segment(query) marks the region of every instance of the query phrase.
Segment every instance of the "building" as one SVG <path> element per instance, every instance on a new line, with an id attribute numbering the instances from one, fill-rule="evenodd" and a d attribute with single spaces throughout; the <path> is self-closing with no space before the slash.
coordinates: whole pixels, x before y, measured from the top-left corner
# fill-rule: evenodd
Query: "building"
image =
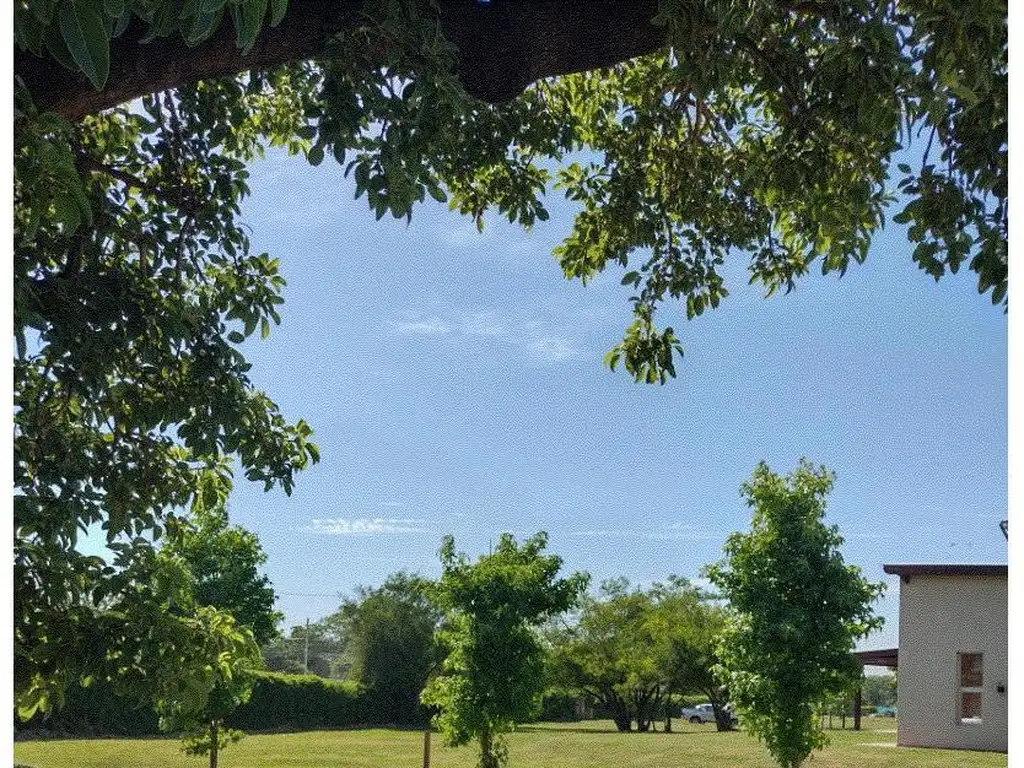
<path id="1" fill-rule="evenodd" d="M 1006 751 L 1008 746 L 1008 702 L 1006 690 L 1008 665 L 1008 569 L 1006 565 L 940 565 L 900 564 L 884 566 L 884 572 L 900 576 L 898 672 L 898 745 L 904 746 Z M 897 666 L 895 652 L 890 662 L 861 659 L 865 662 Z"/>

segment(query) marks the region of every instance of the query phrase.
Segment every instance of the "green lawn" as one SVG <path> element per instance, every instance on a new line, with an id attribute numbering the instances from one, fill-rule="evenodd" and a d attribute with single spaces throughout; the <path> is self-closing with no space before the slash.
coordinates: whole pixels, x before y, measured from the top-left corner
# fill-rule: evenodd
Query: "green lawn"
<path id="1" fill-rule="evenodd" d="M 609 720 L 575 724 L 543 724 L 525 727 L 509 738 L 510 766 L 514 768 L 584 768 L 630 766 L 641 768 L 772 768 L 772 763 L 757 741 L 743 733 L 717 733 L 712 725 L 697 726 L 678 724 L 674 733 L 622 734 L 615 732 Z M 249 736 L 221 753 L 220 768 L 269 768 L 273 766 L 352 768 L 421 767 L 423 738 L 422 732 L 376 729 Z M 832 744 L 809 761 L 808 768 L 967 768 L 1008 765 L 1006 754 L 896 748 L 894 720 L 866 718 L 867 731 L 832 731 Z M 206 760 L 183 755 L 176 739 L 125 740 L 62 740 L 19 742 L 14 747 L 15 762 L 40 768 L 203 768 Z M 473 768 L 476 755 L 471 747 L 452 749 L 442 747 L 436 733 L 432 740 L 433 768 Z"/>

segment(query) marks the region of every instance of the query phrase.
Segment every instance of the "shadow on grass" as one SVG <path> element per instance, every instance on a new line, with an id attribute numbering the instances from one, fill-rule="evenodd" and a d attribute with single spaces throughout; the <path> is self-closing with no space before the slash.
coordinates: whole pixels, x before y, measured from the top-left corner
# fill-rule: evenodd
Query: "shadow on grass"
<path id="1" fill-rule="evenodd" d="M 614 734 L 621 733 L 625 735 L 641 736 L 650 735 L 666 735 L 670 736 L 683 735 L 698 735 L 702 732 L 692 731 L 674 731 L 666 732 L 662 730 L 642 732 L 634 730 L 630 731 L 620 731 L 614 727 L 602 728 L 567 725 L 553 726 L 521 725 L 516 728 L 517 732 L 541 733 L 550 732 L 559 732 L 589 734 Z"/>

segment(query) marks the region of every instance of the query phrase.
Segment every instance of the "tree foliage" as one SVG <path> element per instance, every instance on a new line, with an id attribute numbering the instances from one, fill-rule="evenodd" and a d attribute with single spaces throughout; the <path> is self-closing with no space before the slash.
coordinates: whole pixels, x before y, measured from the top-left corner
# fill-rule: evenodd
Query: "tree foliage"
<path id="1" fill-rule="evenodd" d="M 857 567 L 845 563 L 839 549 L 843 541 L 836 527 L 824 525 L 825 500 L 833 485 L 833 474 L 804 460 L 790 476 L 779 476 L 762 463 L 742 489 L 753 514 L 751 531 L 731 534 L 724 548 L 726 559 L 708 568 L 708 576 L 728 601 L 733 612 L 719 645 L 721 663 L 719 670 L 746 729 L 762 740 L 777 763 L 784 768 L 798 768 L 811 751 L 826 742 L 816 717 L 818 708 L 831 696 L 849 692 L 862 673 L 852 654 L 855 641 L 881 626 L 882 619 L 874 615 L 872 605 L 885 586 L 863 580 Z"/>
<path id="2" fill-rule="evenodd" d="M 308 424 L 287 421 L 270 398 L 253 386 L 239 344 L 278 322 L 284 282 L 276 258 L 252 251 L 238 216 L 251 162 L 267 146 L 281 146 L 316 165 L 329 158 L 343 165 L 377 217 L 407 218 L 429 196 L 482 223 L 488 211 L 528 227 L 548 217 L 543 196 L 555 186 L 580 207 L 571 230 L 555 251 L 565 276 L 586 281 L 607 268 L 621 269 L 634 319 L 606 360 L 641 381 L 663 382 L 674 373 L 680 338 L 655 318 L 665 300 L 679 299 L 692 319 L 726 299 L 723 261 L 740 257 L 767 294 L 790 288 L 815 265 L 837 274 L 863 259 L 888 205 L 897 200 L 917 264 L 937 278 L 967 264 L 993 302 L 1006 301 L 1007 43 L 1004 0 L 975 0 L 968 9 L 944 0 L 832 3 L 767 0 L 662 0 L 656 20 L 665 33 L 661 50 L 610 68 L 539 81 L 505 104 L 486 104 L 468 95 L 457 75 L 459 53 L 440 31 L 438 6 L 426 0 L 367 2 L 310 60 L 185 84 L 73 121 L 35 105 L 44 95 L 17 84 L 14 120 L 14 618 L 15 692 L 39 703 L 57 701 L 66 682 L 90 674 L 92 649 L 116 646 L 91 644 L 97 604 L 114 586 L 111 574 L 77 547 L 80 532 L 101 524 L 111 544 L 141 547 L 140 537 L 159 537 L 168 512 L 188 508 L 199 496 L 226 497 L 233 473 L 290 492 L 296 472 L 319 458 Z M 122 35 L 195 44 L 229 34 L 237 50 L 254 50 L 289 13 L 284 0 L 123 0 L 28 0 L 15 6 L 15 42 L 25 54 L 49 57 L 110 90 L 110 41 Z"/>
<path id="3" fill-rule="evenodd" d="M 896 706 L 897 677 L 894 672 L 882 675 L 865 675 L 861 681 L 863 702 L 867 706 L 876 707 L 881 706 L 892 707 Z"/>
<path id="4" fill-rule="evenodd" d="M 255 534 L 237 525 L 229 526 L 227 510 L 221 506 L 208 510 L 197 510 L 189 520 L 174 520 L 164 547 L 183 560 L 192 578 L 192 596 L 198 605 L 215 607 L 231 614 L 239 626 L 249 628 L 257 644 L 265 644 L 278 635 L 277 623 L 283 615 L 273 609 L 276 597 L 269 577 L 258 572 L 267 558 Z"/>
<path id="5" fill-rule="evenodd" d="M 671 706 L 673 695 L 706 694 L 719 708 L 726 703 L 719 684 L 710 671 L 715 662 L 715 643 L 722 624 L 722 609 L 709 603 L 687 580 L 672 576 L 664 583 L 656 583 L 648 590 L 632 587 L 625 578 L 603 582 L 597 596 L 584 596 L 574 622 L 548 632 L 552 651 L 550 674 L 557 687 L 587 695 L 609 712 L 619 731 L 629 732 L 635 721 L 638 731 L 648 731 L 665 707 Z M 729 720 L 723 716 L 723 728 Z"/>
<path id="6" fill-rule="evenodd" d="M 430 680 L 422 695 L 423 704 L 439 708 L 434 721 L 449 745 L 459 746 L 475 739 L 480 744 L 480 768 L 496 768 L 504 762 L 506 752 L 502 735 L 538 711 L 544 686 L 544 656 L 537 629 L 544 621 L 572 607 L 586 586 L 587 576 L 577 573 L 565 578 L 557 578 L 563 562 L 557 555 L 545 554 L 547 535 L 541 532 L 518 544 L 511 534 L 502 534 L 491 554 L 479 557 L 475 563 L 456 551 L 453 537 L 446 537 L 441 547 L 442 577 L 433 592 L 434 599 L 445 616 L 440 638 L 448 652 L 439 674 Z"/>
<path id="7" fill-rule="evenodd" d="M 230 616 L 232 625 L 243 634 L 245 640 L 229 650 L 214 645 L 206 659 L 219 673 L 202 709 L 176 707 L 169 712 L 168 727 L 186 732 L 186 751 L 190 754 L 209 755 L 211 768 L 216 768 L 220 749 L 242 737 L 242 732 L 225 727 L 225 719 L 240 705 L 248 701 L 252 688 L 251 672 L 262 665 L 258 644 L 267 642 L 278 634 L 276 625 L 282 615 L 273 609 L 276 598 L 268 577 L 259 574 L 258 568 L 267 560 L 257 536 L 241 527 L 228 525 L 228 512 L 222 504 L 208 509 L 197 503 L 189 520 L 171 517 L 161 555 L 179 558 L 189 574 L 191 598 L 198 608 L 208 607 Z"/>
<path id="8" fill-rule="evenodd" d="M 435 641 L 435 632 L 441 618 L 440 612 L 427 596 L 432 584 L 420 577 L 400 571 L 388 577 L 380 587 L 358 589 L 356 596 L 345 601 L 338 614 L 351 664 L 350 676 L 364 685 L 381 700 L 388 701 L 395 723 L 415 723 L 423 720 L 420 697 L 429 676 L 440 663 L 441 651 Z"/>

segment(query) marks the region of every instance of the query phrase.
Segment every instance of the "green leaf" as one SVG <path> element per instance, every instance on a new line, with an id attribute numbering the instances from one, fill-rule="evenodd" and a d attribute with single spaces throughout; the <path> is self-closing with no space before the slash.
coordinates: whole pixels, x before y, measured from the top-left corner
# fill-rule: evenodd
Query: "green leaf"
<path id="1" fill-rule="evenodd" d="M 288 0 L 271 0 L 271 12 L 270 27 L 276 27 L 284 17 L 286 10 L 287 10 Z"/>
<path id="2" fill-rule="evenodd" d="M 232 6 L 232 10 L 238 9 L 237 13 L 233 13 L 236 26 L 236 43 L 243 55 L 248 53 L 258 38 L 267 8 L 268 0 L 246 0 L 237 6 Z"/>
<path id="3" fill-rule="evenodd" d="M 316 145 L 307 152 L 307 159 L 310 164 L 314 166 L 317 166 L 321 164 L 324 158 L 324 148 L 320 145 Z"/>
<path id="4" fill-rule="evenodd" d="M 113 18 L 117 18 L 121 17 L 125 9 L 125 4 L 124 0 L 103 0 L 103 6 L 106 16 Z"/>
<path id="5" fill-rule="evenodd" d="M 214 11 L 203 11 L 195 18 L 184 35 L 186 42 L 189 46 L 193 46 L 208 39 L 219 26 L 223 16 L 223 9 L 221 8 Z"/>
<path id="6" fill-rule="evenodd" d="M 236 330 L 232 330 L 228 335 L 228 340 L 236 344 L 244 342 L 245 336 L 240 332 Z"/>
<path id="7" fill-rule="evenodd" d="M 434 200 L 441 203 L 445 203 L 448 199 L 446 194 L 441 187 L 434 183 L 428 183 L 426 187 L 427 191 Z"/>
<path id="8" fill-rule="evenodd" d="M 109 43 L 100 6 L 86 0 L 64 0 L 59 11 L 61 35 L 71 56 L 79 69 L 83 72 L 97 90 L 102 89 L 109 74 Z"/>

